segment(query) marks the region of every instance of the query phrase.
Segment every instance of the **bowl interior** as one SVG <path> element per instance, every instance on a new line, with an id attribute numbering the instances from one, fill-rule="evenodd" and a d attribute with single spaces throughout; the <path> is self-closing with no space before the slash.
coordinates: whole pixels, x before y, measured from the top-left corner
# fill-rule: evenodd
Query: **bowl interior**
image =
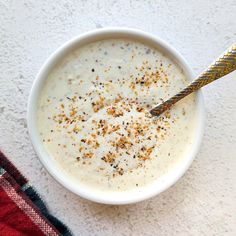
<path id="1" fill-rule="evenodd" d="M 155 47 L 165 55 L 171 59 L 182 68 L 186 76 L 191 80 L 193 77 L 192 71 L 179 53 L 163 41 L 149 34 L 136 30 L 120 28 L 113 28 L 111 29 L 103 29 L 97 30 L 84 34 L 69 41 L 52 54 L 44 64 L 38 74 L 33 84 L 28 103 L 28 116 L 27 118 L 30 137 L 35 150 L 40 160 L 48 171 L 58 182 L 71 191 L 87 199 L 101 203 L 110 204 L 125 204 L 137 202 L 154 196 L 165 190 L 176 182 L 184 173 L 188 168 L 193 160 L 200 145 L 203 131 L 203 101 L 201 92 L 197 92 L 197 124 L 195 137 L 195 141 L 187 157 L 183 159 L 180 166 L 157 180 L 148 185 L 141 188 L 123 192 L 101 192 L 95 189 L 88 188 L 72 181 L 70 177 L 65 173 L 62 172 L 58 164 L 47 153 L 39 137 L 39 133 L 37 127 L 37 119 L 36 115 L 38 98 L 41 90 L 48 75 L 57 63 L 67 54 L 74 50 L 74 49 L 95 41 L 112 38 L 126 38 L 131 39 L 145 43 Z"/>

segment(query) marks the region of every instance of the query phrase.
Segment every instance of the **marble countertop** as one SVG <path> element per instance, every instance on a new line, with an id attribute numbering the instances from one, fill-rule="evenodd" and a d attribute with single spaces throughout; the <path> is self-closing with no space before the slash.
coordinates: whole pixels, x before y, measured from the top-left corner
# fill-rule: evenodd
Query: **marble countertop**
<path id="1" fill-rule="evenodd" d="M 79 34 L 92 29 L 110 26 L 121 26 L 138 28 L 154 34 L 162 38 L 171 44 L 186 58 L 196 75 L 202 71 L 206 66 L 236 40 L 236 0 L 201 0 L 197 1 L 177 0 L 119 0 L 81 1 L 71 0 L 64 1 L 0 0 L 0 144 L 0 148 L 26 176 L 39 192 L 49 207 L 52 213 L 67 224 L 75 235 L 157 235 L 162 236 L 182 235 L 208 235 L 236 235 L 235 215 L 236 211 L 236 153 L 235 149 L 236 139 L 236 72 L 214 83 L 203 90 L 205 100 L 206 112 L 205 132 L 202 144 L 199 152 L 191 167 L 178 183 L 160 195 L 149 200 L 134 205 L 118 206 L 110 206 L 93 203 L 76 196 L 59 185 L 46 171 L 38 160 L 30 142 L 27 131 L 26 116 L 27 100 L 31 86 L 37 72 L 47 57 L 59 46 L 66 41 Z"/>

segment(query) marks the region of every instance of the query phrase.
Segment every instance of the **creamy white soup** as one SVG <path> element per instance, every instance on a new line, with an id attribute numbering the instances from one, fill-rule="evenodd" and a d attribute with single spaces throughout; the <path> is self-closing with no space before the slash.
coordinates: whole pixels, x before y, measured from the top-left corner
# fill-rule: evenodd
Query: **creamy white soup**
<path id="1" fill-rule="evenodd" d="M 40 137 L 48 154 L 65 174 L 78 184 L 102 191 L 125 191 L 141 187 L 159 179 L 179 165 L 192 147 L 196 125 L 196 106 L 195 95 L 189 96 L 175 105 L 172 109 L 157 117 L 152 117 L 149 112 L 157 104 L 173 95 L 188 84 L 188 80 L 179 66 L 169 58 L 154 48 L 140 42 L 127 39 L 109 39 L 92 43 L 78 48 L 66 56 L 56 65 L 49 75 L 41 92 L 37 110 L 38 126 Z"/>

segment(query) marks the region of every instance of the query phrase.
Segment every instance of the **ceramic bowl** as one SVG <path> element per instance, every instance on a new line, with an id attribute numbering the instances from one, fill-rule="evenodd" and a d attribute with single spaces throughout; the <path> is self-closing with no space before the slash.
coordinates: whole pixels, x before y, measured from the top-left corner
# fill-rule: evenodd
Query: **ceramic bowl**
<path id="1" fill-rule="evenodd" d="M 46 79 L 49 73 L 58 61 L 59 61 L 67 54 L 79 47 L 92 42 L 104 39 L 115 38 L 126 38 L 144 42 L 153 46 L 162 52 L 168 57 L 178 64 L 183 70 L 186 76 L 191 80 L 193 79 L 193 72 L 184 59 L 176 50 L 158 37 L 142 31 L 128 28 L 106 28 L 89 32 L 78 36 L 67 42 L 54 52 L 46 61 L 40 70 L 33 84 L 28 103 L 28 112 L 27 116 L 28 128 L 31 140 L 35 150 L 40 160 L 49 173 L 63 186 L 74 193 L 84 198 L 97 202 L 107 204 L 128 204 L 138 202 L 152 197 L 159 194 L 174 184 L 187 170 L 195 157 L 201 142 L 203 131 L 204 111 L 203 98 L 200 90 L 196 95 L 197 108 L 197 126 L 195 134 L 195 139 L 190 151 L 186 157 L 182 161 L 181 165 L 169 172 L 168 174 L 144 187 L 133 190 L 122 192 L 100 192 L 96 189 L 87 188 L 72 181 L 68 176 L 63 173 L 53 159 L 46 151 L 42 142 L 40 139 L 37 124 L 36 113 L 39 94 Z"/>

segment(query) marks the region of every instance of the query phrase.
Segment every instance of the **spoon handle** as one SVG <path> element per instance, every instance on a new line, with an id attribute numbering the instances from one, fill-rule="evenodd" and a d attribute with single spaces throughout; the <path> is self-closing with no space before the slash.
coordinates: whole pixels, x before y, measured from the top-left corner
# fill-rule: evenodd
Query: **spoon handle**
<path id="1" fill-rule="evenodd" d="M 232 46 L 221 56 L 200 75 L 197 79 L 192 82 L 185 88 L 177 94 L 170 98 L 151 110 L 150 113 L 155 116 L 159 115 L 168 109 L 177 102 L 183 98 L 191 93 L 212 82 L 226 75 L 235 70 L 236 70 L 236 44 Z"/>

